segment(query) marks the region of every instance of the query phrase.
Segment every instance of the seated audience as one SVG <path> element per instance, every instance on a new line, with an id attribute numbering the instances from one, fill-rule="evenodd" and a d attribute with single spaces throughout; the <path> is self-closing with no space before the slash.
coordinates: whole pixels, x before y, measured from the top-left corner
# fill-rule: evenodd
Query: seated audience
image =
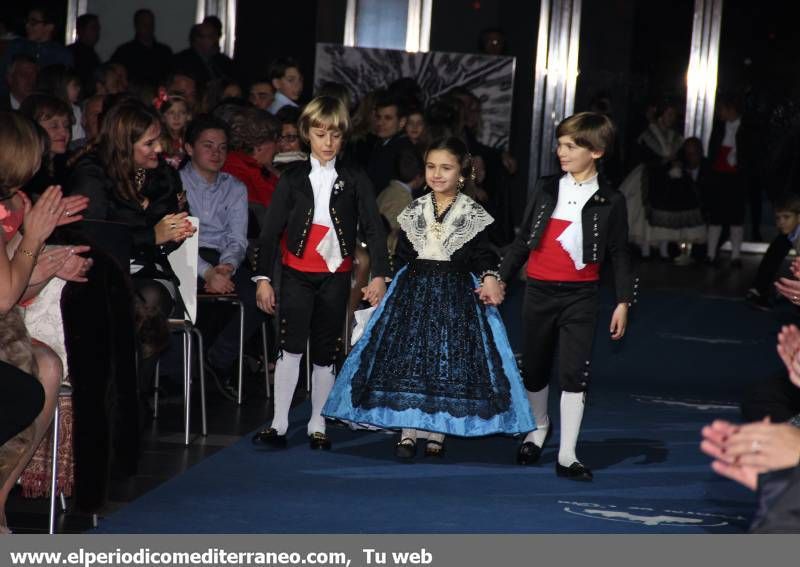
<path id="1" fill-rule="evenodd" d="M 233 113 L 229 123 L 231 136 L 228 145 L 229 149 L 223 171 L 233 175 L 246 185 L 248 202 L 256 203 L 269 208 L 277 183 L 278 175 L 271 164 L 277 148 L 277 140 L 281 125 L 276 118 L 265 111 L 250 107 L 243 107 Z"/>
<path id="2" fill-rule="evenodd" d="M 32 343 L 16 305 L 35 297 L 50 278 L 61 272 L 83 277 L 88 269 L 87 262 L 65 247 L 41 253 L 46 240 L 57 226 L 72 223 L 81 219 L 80 213 L 86 206 L 86 200 L 81 198 L 63 198 L 59 187 L 48 187 L 34 206 L 20 189 L 35 173 L 41 164 L 42 147 L 41 138 L 33 124 L 19 113 L 3 112 L 0 116 L 0 216 L 3 225 L 0 236 L 3 252 L 0 256 L 0 356 L 3 381 L 8 378 L 17 382 L 16 389 L 22 397 L 18 400 L 6 400 L 20 403 L 8 415 L 3 407 L 0 456 L 0 533 L 8 533 L 5 515 L 6 501 L 11 490 L 47 431 L 52 420 L 62 375 L 62 364 L 57 355 L 43 343 Z M 24 384 L 25 377 L 7 368 L 6 364 L 17 367 L 23 372 L 37 376 L 44 390 L 44 403 L 42 407 L 40 389 Z M 38 408 L 42 408 L 32 424 L 22 431 L 31 415 Z"/>
<path id="3" fill-rule="evenodd" d="M 126 92 L 127 90 L 125 82 L 119 71 L 119 67 L 112 63 L 104 63 L 96 68 L 94 74 L 94 93 L 102 95 L 112 95 Z"/>
<path id="4" fill-rule="evenodd" d="M 253 106 L 262 110 L 269 110 L 275 99 L 276 95 L 276 91 L 270 79 L 267 77 L 262 79 L 258 79 L 250 85 L 248 96 L 248 100 Z"/>
<path id="5" fill-rule="evenodd" d="M 760 263 L 753 283 L 746 295 L 746 300 L 759 309 L 771 309 L 771 303 L 770 298 L 774 295 L 772 285 L 785 258 L 793 248 L 800 254 L 800 197 L 794 196 L 788 196 L 774 204 L 775 220 L 778 230 L 778 234 L 770 244 Z"/>
<path id="6" fill-rule="evenodd" d="M 411 143 L 416 147 L 421 156 L 430 142 L 426 127 L 424 111 L 418 107 L 410 111 L 406 122 L 405 131 L 406 135 Z"/>
<path id="7" fill-rule="evenodd" d="M 102 113 L 105 95 L 95 94 L 83 100 L 81 114 L 81 124 L 84 135 L 82 138 L 74 139 L 70 142 L 69 150 L 73 151 L 81 149 L 88 143 L 95 140 L 99 132 L 100 124 L 100 117 Z"/>
<path id="8" fill-rule="evenodd" d="M 190 112 L 196 112 L 198 100 L 197 83 L 194 78 L 186 74 L 178 72 L 170 75 L 166 78 L 163 86 L 169 96 L 180 96 L 187 102 Z"/>
<path id="9" fill-rule="evenodd" d="M 281 132 L 278 138 L 278 153 L 274 156 L 273 161 L 274 165 L 278 168 L 284 168 L 290 163 L 303 160 L 308 159 L 307 153 L 303 151 L 303 146 L 302 141 L 299 135 L 297 124 L 300 114 L 297 108 L 289 106 L 285 106 L 275 115 L 281 124 Z"/>
<path id="10" fill-rule="evenodd" d="M 387 232 L 387 243 L 390 256 L 394 256 L 398 238 L 401 231 L 397 216 L 413 201 L 413 194 L 421 189 L 425 182 L 424 164 L 421 156 L 414 149 L 406 149 L 397 156 L 395 167 L 395 174 L 387 187 L 378 195 L 377 202 L 379 211 L 390 228 Z"/>
<path id="11" fill-rule="evenodd" d="M 72 67 L 73 63 L 72 53 L 62 44 L 53 40 L 56 30 L 56 17 L 51 9 L 40 6 L 36 6 L 28 11 L 25 23 L 25 38 L 17 38 L 11 41 L 6 50 L 0 63 L 0 70 L 4 79 L 5 73 L 16 56 L 22 54 L 26 55 L 36 62 L 41 68 L 56 64 Z"/>
<path id="12" fill-rule="evenodd" d="M 67 102 L 72 109 L 73 119 L 71 140 L 80 139 L 85 136 L 82 125 L 82 111 L 79 102 L 81 98 L 81 91 L 82 87 L 80 79 L 76 72 L 61 65 L 53 65 L 43 69 L 39 75 L 36 89 L 38 93 L 51 95 Z"/>
<path id="13" fill-rule="evenodd" d="M 413 149 L 413 145 L 405 134 L 407 111 L 400 98 L 390 93 L 385 93 L 376 100 L 375 107 L 375 132 L 378 139 L 371 151 L 366 170 L 376 192 L 387 186 L 392 178 L 397 157 L 405 149 Z"/>
<path id="14" fill-rule="evenodd" d="M 222 78 L 211 83 L 206 91 L 206 97 L 205 106 L 209 111 L 213 111 L 221 102 L 233 99 L 241 99 L 243 96 L 243 91 L 240 83 L 234 79 L 226 78 Z"/>
<path id="15" fill-rule="evenodd" d="M 26 192 L 34 202 L 49 185 L 62 185 L 66 180 L 67 173 L 66 154 L 71 137 L 71 130 L 74 120 L 71 106 L 63 100 L 54 96 L 39 94 L 34 94 L 27 98 L 20 109 L 21 113 L 40 126 L 46 134 L 46 152 L 42 160 L 42 166 L 25 187 Z"/>
<path id="16" fill-rule="evenodd" d="M 131 82 L 140 87 L 146 86 L 154 87 L 160 83 L 169 72 L 172 56 L 172 50 L 168 46 L 157 41 L 155 35 L 156 20 L 153 11 L 146 9 L 139 9 L 134 13 L 133 20 L 135 32 L 134 39 L 121 45 L 115 50 L 110 59 L 111 62 L 122 64 L 127 69 Z"/>
<path id="17" fill-rule="evenodd" d="M 232 175 L 221 171 L 227 155 L 228 125 L 212 115 L 200 115 L 188 125 L 186 137 L 186 151 L 190 160 L 179 172 L 192 214 L 200 219 L 198 274 L 202 291 L 213 294 L 235 294 L 245 307 L 244 334 L 245 343 L 258 330 L 263 317 L 256 305 L 256 285 L 250 280 L 253 274 L 246 260 L 248 217 L 247 190 L 243 183 Z M 234 365 L 238 360 L 239 337 L 239 320 L 231 309 L 227 309 L 227 316 L 221 330 L 215 340 L 207 340 L 206 345 L 207 359 L 218 378 L 225 382 L 232 382 Z"/>
<path id="18" fill-rule="evenodd" d="M 217 80 L 227 77 L 236 77 L 237 75 L 234 63 L 228 56 L 219 51 L 219 37 L 211 23 L 201 23 L 192 25 L 189 36 L 190 47 L 176 54 L 172 61 L 172 68 L 195 79 L 198 84 L 205 85 L 211 81 Z"/>
<path id="19" fill-rule="evenodd" d="M 34 58 L 24 54 L 19 54 L 12 58 L 5 76 L 8 88 L 8 92 L 3 94 L 0 103 L 0 110 L 18 110 L 21 104 L 29 95 L 33 93 L 36 85 L 39 68 Z"/>
<path id="20" fill-rule="evenodd" d="M 134 101 L 126 101 L 113 106 L 104 116 L 97 144 L 86 148 L 76 164 L 68 184 L 72 194 L 87 195 L 91 200 L 85 216 L 89 219 L 112 221 L 128 225 L 133 244 L 130 259 L 130 270 L 136 295 L 135 307 L 137 332 L 141 351 L 138 368 L 140 393 L 150 391 L 159 354 L 168 345 L 167 319 L 174 310 L 176 298 L 175 276 L 166 256 L 195 232 L 179 199 L 182 189 L 179 175 L 161 159 L 161 123 L 159 115 L 152 109 Z"/>
<path id="21" fill-rule="evenodd" d="M 176 169 L 180 168 L 185 159 L 186 153 L 184 145 L 184 138 L 187 125 L 191 119 L 191 111 L 185 99 L 179 96 L 170 96 L 163 100 L 157 100 L 157 107 L 162 117 L 163 124 L 161 141 L 162 149 L 162 156 L 169 165 Z"/>
<path id="22" fill-rule="evenodd" d="M 85 13 L 76 18 L 76 41 L 67 47 L 72 53 L 75 71 L 80 78 L 84 92 L 90 92 L 93 86 L 94 71 L 102 62 L 95 49 L 100 37 L 100 22 L 97 14 Z"/>
<path id="23" fill-rule="evenodd" d="M 287 105 L 297 107 L 301 95 L 303 90 L 303 76 L 300 70 L 299 63 L 295 60 L 288 57 L 274 60 L 270 66 L 269 74 L 272 84 L 275 89 L 275 99 L 268 109 L 269 112 L 274 115 L 282 108 Z"/>

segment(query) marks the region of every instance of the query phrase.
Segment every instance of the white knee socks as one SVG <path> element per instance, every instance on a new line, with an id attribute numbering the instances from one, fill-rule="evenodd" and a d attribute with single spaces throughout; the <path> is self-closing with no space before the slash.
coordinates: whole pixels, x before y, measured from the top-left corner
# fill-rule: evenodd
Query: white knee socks
<path id="1" fill-rule="evenodd" d="M 282 351 L 279 356 L 275 366 L 274 383 L 274 413 L 271 427 L 275 429 L 278 435 L 285 435 L 288 428 L 288 416 L 297 383 L 299 376 L 299 370 L 302 354 L 295 354 Z"/>
<path id="2" fill-rule="evenodd" d="M 722 225 L 709 225 L 707 236 L 708 240 L 707 241 L 708 246 L 707 249 L 707 255 L 712 261 L 716 258 L 718 246 L 722 231 Z"/>
<path id="3" fill-rule="evenodd" d="M 548 402 L 549 386 L 545 386 L 543 389 L 537 392 L 526 391 L 528 399 L 536 421 L 537 429 L 527 434 L 523 442 L 532 442 L 539 447 L 543 447 L 550 424 L 548 412 Z"/>
<path id="4" fill-rule="evenodd" d="M 312 390 L 311 394 L 312 404 L 312 408 L 311 417 L 308 423 L 307 431 L 309 435 L 316 433 L 325 433 L 325 420 L 321 413 L 324 406 L 333 387 L 335 377 L 333 369 L 333 365 L 325 366 L 319 366 L 313 364 L 312 381 Z"/>
<path id="5" fill-rule="evenodd" d="M 575 453 L 575 449 L 584 411 L 585 399 L 585 392 L 562 392 L 560 407 L 560 420 L 561 424 L 560 433 L 560 446 L 559 450 L 558 461 L 562 466 L 569 467 L 573 462 L 578 461 Z"/>
<path id="6" fill-rule="evenodd" d="M 743 239 L 744 227 L 741 225 L 730 226 L 730 238 L 732 247 L 731 252 L 731 259 L 733 260 L 740 259 Z"/>

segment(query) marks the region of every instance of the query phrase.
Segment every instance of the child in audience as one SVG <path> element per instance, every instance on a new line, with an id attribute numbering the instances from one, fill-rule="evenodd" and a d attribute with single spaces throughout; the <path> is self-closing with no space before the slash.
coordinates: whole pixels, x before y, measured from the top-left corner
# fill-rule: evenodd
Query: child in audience
<path id="1" fill-rule="evenodd" d="M 171 96 L 158 107 L 165 126 L 162 132 L 161 142 L 165 161 L 175 169 L 179 169 L 185 160 L 186 156 L 184 141 L 186 127 L 191 119 L 191 111 L 187 102 L 182 96 Z"/>
<path id="2" fill-rule="evenodd" d="M 751 287 L 745 297 L 750 304 L 759 309 L 771 309 L 772 284 L 775 280 L 782 263 L 793 247 L 796 252 L 800 252 L 800 197 L 794 196 L 789 196 L 774 204 L 775 220 L 779 233 L 770 244 L 759 265 L 756 276 Z"/>

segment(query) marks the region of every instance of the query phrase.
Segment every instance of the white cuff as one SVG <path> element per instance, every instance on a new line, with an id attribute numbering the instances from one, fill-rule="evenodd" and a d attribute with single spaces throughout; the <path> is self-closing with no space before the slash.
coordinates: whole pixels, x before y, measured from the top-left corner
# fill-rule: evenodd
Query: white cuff
<path id="1" fill-rule="evenodd" d="M 252 282 L 256 283 L 261 280 L 266 280 L 266 281 L 271 283 L 271 278 L 270 278 L 266 276 L 253 276 L 251 279 Z"/>

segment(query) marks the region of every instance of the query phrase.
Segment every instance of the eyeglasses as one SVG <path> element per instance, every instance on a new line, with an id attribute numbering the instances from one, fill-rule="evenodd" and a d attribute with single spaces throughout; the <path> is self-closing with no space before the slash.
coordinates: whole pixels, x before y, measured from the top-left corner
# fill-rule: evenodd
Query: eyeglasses
<path id="1" fill-rule="evenodd" d="M 295 134 L 291 134 L 289 135 L 282 135 L 278 138 L 280 141 L 293 142 L 297 141 L 299 138 L 299 136 Z"/>

